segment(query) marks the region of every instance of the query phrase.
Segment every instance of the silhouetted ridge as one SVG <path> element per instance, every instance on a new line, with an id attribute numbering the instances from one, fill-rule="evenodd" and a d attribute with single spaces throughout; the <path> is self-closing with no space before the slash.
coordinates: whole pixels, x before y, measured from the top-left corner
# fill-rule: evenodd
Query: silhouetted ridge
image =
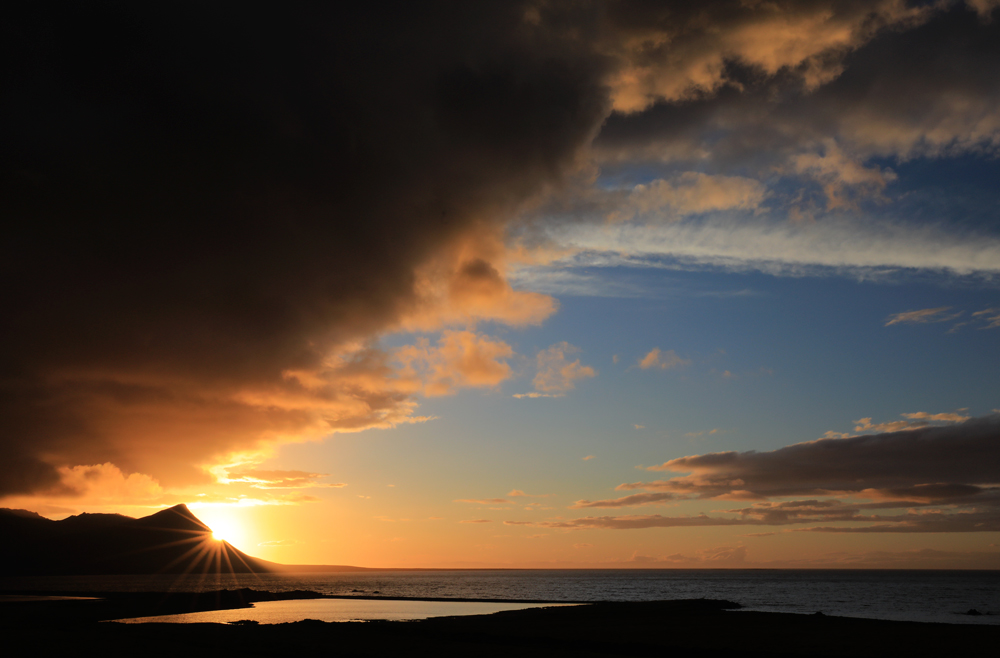
<path id="1" fill-rule="evenodd" d="M 173 507 L 133 521 L 136 526 L 169 530 L 205 533 L 211 534 L 212 530 L 194 515 L 185 504 L 180 504 Z"/>
<path id="2" fill-rule="evenodd" d="M 37 519 L 45 521 L 51 521 L 43 517 L 37 513 L 21 509 L 0 508 L 0 516 L 8 516 L 32 519 Z"/>
<path id="3" fill-rule="evenodd" d="M 213 540 L 211 529 L 197 518 L 185 505 L 181 504 L 140 519 L 114 514 L 82 514 L 59 521 L 53 521 L 24 510 L 0 510 L 0 575 L 58 575 L 230 573 L 269 572 L 279 566 L 247 555 L 227 543 Z"/>
<path id="4" fill-rule="evenodd" d="M 86 528 L 91 529 L 101 527 L 111 527 L 123 525 L 136 520 L 132 518 L 121 514 L 106 514 L 82 513 L 82 514 L 69 517 L 57 523 L 65 527 L 65 530 L 69 531 L 73 528 Z"/>

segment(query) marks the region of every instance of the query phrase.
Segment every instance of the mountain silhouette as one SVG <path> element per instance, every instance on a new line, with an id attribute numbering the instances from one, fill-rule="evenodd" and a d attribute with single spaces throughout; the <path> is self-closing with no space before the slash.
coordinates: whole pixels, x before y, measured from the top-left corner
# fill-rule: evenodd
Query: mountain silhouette
<path id="1" fill-rule="evenodd" d="M 82 514 L 55 521 L 24 510 L 0 509 L 0 575 L 70 575 L 252 573 L 281 571 L 283 566 L 246 555 L 226 542 L 213 539 L 212 530 L 195 516 L 184 504 L 138 519 L 116 514 Z"/>

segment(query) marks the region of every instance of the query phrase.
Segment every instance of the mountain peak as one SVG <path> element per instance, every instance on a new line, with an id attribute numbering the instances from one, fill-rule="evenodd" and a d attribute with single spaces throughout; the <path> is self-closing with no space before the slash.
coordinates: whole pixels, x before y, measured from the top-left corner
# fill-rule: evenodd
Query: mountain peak
<path id="1" fill-rule="evenodd" d="M 203 533 L 210 533 L 211 529 L 193 514 L 186 505 L 182 503 L 137 520 L 136 523 L 144 526 L 175 530 L 182 530 Z"/>

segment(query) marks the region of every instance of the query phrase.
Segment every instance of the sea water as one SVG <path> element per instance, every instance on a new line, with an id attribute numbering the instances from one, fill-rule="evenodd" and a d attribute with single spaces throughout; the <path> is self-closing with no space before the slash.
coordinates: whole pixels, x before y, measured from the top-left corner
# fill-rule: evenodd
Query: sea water
<path id="1" fill-rule="evenodd" d="M 924 622 L 1000 624 L 1000 614 L 965 615 L 971 608 L 983 613 L 1000 613 L 1000 571 L 809 570 L 608 570 L 367 571 L 363 572 L 200 576 L 100 576 L 0 578 L 0 591 L 70 592 L 131 591 L 206 591 L 247 587 L 274 592 L 305 590 L 341 597 L 388 597 L 571 602 L 604 601 L 642 601 L 672 599 L 708 598 L 735 601 L 749 610 L 811 614 L 818 611 L 830 615 Z"/>

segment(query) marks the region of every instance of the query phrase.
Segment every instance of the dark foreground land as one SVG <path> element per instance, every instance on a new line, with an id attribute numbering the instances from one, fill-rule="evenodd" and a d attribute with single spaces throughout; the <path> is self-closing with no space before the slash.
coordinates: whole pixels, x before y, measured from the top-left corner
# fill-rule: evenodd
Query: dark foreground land
<path id="1" fill-rule="evenodd" d="M 735 604 L 706 600 L 610 603 L 504 612 L 491 615 L 431 619 L 407 622 L 326 623 L 314 621 L 269 625 L 175 624 L 122 624 L 98 620 L 187 610 L 246 606 L 254 599 L 295 598 L 245 590 L 225 593 L 156 595 L 150 594 L 113 595 L 103 600 L 0 602 L 0 628 L 6 648 L 22 646 L 26 653 L 67 654 L 89 647 L 107 654 L 175 657 L 232 655 L 389 656 L 668 656 L 686 658 L 756 656 L 883 656 L 932 657 L 974 655 L 994 651 L 1000 644 L 1000 626 L 959 625 L 880 621 L 826 616 L 734 611 Z"/>

